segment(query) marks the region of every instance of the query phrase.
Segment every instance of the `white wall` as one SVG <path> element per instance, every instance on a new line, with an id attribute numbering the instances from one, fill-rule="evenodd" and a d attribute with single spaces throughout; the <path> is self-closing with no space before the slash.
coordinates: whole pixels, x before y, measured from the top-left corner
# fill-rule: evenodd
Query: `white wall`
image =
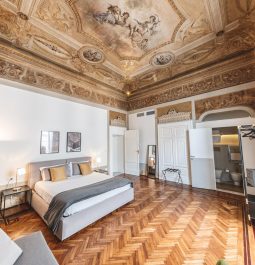
<path id="1" fill-rule="evenodd" d="M 16 168 L 21 167 L 25 167 L 28 162 L 35 161 L 49 160 L 73 157 L 86 156 L 98 156 L 102 158 L 101 166 L 107 164 L 107 112 L 106 110 L 69 101 L 39 94 L 0 84 L 0 186 L 6 184 L 11 176 L 15 176 Z M 53 130 L 60 131 L 60 152 L 57 154 L 50 154 L 40 155 L 40 140 L 41 130 Z M 82 132 L 82 151 L 75 153 L 66 153 L 66 133 L 70 131 Z M 19 180 L 24 182 L 24 179 Z"/>
<path id="2" fill-rule="evenodd" d="M 145 116 L 139 117 L 137 117 L 137 113 L 131 114 L 129 116 L 129 129 L 132 130 L 139 130 L 140 150 L 140 165 L 143 169 L 143 165 L 147 163 L 146 159 L 147 153 L 147 146 L 150 145 L 154 145 L 156 144 L 155 125 L 155 114 L 153 115 L 146 116 L 146 112 L 145 111 Z"/>

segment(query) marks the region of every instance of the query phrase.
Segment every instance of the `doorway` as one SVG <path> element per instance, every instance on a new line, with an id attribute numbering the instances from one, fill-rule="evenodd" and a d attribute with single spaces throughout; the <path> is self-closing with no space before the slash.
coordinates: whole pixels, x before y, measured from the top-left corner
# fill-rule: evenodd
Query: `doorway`
<path id="1" fill-rule="evenodd" d="M 124 136 L 122 135 L 113 135 L 112 149 L 113 151 L 113 176 L 116 176 L 121 174 L 124 173 Z"/>
<path id="2" fill-rule="evenodd" d="M 109 175 L 116 176 L 124 173 L 139 176 L 139 132 L 136 130 L 127 130 L 125 127 L 111 126 L 109 128 Z"/>
<path id="3" fill-rule="evenodd" d="M 213 146 L 214 160 L 215 168 L 216 186 L 217 190 L 220 190 L 232 192 L 242 193 L 244 192 L 243 187 L 242 164 L 240 144 L 238 130 L 238 126 L 234 126 L 230 127 L 212 128 Z"/>

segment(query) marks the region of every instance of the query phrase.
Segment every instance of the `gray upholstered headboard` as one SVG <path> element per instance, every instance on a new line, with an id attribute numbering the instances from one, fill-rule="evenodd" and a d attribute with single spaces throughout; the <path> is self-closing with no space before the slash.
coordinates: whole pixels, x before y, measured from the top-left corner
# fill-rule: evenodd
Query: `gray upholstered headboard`
<path id="1" fill-rule="evenodd" d="M 40 168 L 43 167 L 58 165 L 64 164 L 68 162 L 76 162 L 91 161 L 92 158 L 90 157 L 80 157 L 76 158 L 65 159 L 55 160 L 45 161 L 33 162 L 29 163 L 28 168 L 29 172 L 28 173 L 28 186 L 33 189 L 36 182 L 40 181 L 42 179 L 41 176 Z"/>

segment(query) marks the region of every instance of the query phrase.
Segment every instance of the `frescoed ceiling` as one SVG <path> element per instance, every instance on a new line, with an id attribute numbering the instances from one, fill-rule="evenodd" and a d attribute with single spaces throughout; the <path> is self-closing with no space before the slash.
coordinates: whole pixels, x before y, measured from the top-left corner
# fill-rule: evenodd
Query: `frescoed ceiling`
<path id="1" fill-rule="evenodd" d="M 122 91 L 129 94 L 139 93 L 142 89 L 197 69 L 253 47 L 255 38 L 255 0 L 113 0 L 4 0 L 0 0 L 0 38 L 10 42 L 19 48 L 70 70 L 77 72 L 94 80 L 105 84 L 113 89 Z"/>

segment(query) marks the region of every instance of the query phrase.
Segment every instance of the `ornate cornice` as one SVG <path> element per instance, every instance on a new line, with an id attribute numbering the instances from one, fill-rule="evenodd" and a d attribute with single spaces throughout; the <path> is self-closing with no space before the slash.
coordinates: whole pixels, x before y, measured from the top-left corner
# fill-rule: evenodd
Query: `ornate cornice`
<path id="1" fill-rule="evenodd" d="M 99 85 L 95 82 L 87 82 L 77 74 L 71 72 L 56 66 L 46 61 L 42 63 L 42 59 L 38 64 L 38 60 L 32 56 L 21 53 L 13 47 L 8 47 L 0 44 L 0 77 L 2 78 L 37 87 L 50 91 L 76 98 L 111 107 L 126 110 L 126 102 L 125 98 L 121 93 Z"/>
<path id="2" fill-rule="evenodd" d="M 168 113 L 159 117 L 158 118 L 158 123 L 163 124 L 161 123 L 166 123 L 180 121 L 190 120 L 191 118 L 191 112 L 179 112 L 174 109 L 172 109 L 168 111 Z"/>
<path id="3" fill-rule="evenodd" d="M 134 97 L 130 97 L 128 101 L 128 110 L 133 110 L 159 104 L 193 96 L 214 91 L 220 89 L 255 81 L 255 61 L 254 54 L 252 53 L 248 56 L 244 56 L 236 60 L 217 65 L 210 69 L 200 71 L 189 76 L 185 76 L 162 85 L 161 87 L 155 87 L 151 90 Z"/>
<path id="4" fill-rule="evenodd" d="M 254 110 L 255 110 L 255 88 L 245 90 L 232 93 L 226 94 L 220 96 L 212 97 L 201 100 L 195 102 L 196 118 L 196 119 L 200 119 L 201 115 L 209 111 L 223 109 L 232 107 L 243 106 L 248 107 Z"/>
<path id="5" fill-rule="evenodd" d="M 122 127 L 126 127 L 127 125 L 127 115 L 124 113 L 117 112 L 113 111 L 109 111 L 109 125 L 114 126 Z"/>

